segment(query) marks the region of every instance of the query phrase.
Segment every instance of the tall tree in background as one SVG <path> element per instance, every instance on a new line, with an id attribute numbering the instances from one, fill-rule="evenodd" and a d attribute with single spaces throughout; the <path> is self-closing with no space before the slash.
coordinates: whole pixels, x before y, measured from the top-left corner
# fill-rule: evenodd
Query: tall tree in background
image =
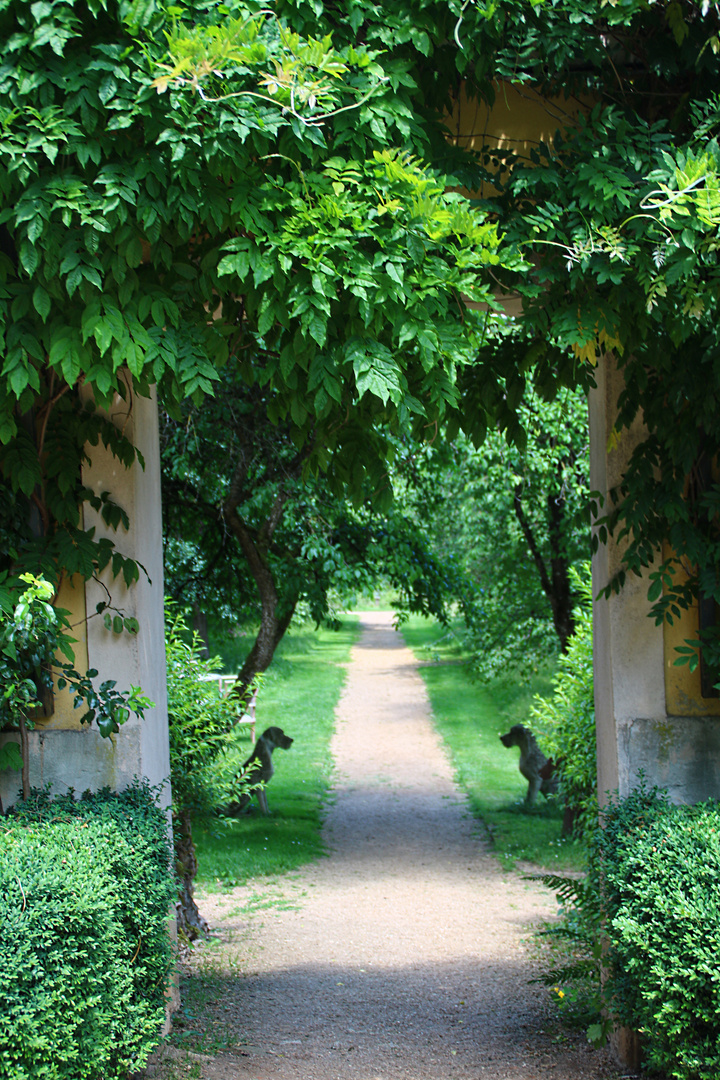
<path id="1" fill-rule="evenodd" d="M 569 392 L 550 403 L 529 394 L 518 409 L 527 439 L 523 449 L 508 442 L 500 431 L 491 432 L 478 448 L 460 434 L 434 452 L 418 447 L 399 471 L 403 481 L 398 499 L 425 527 L 434 554 L 462 572 L 465 588 L 463 611 L 467 625 L 465 640 L 474 654 L 476 670 L 484 676 L 495 675 L 511 667 L 533 667 L 544 658 L 566 648 L 573 629 L 573 608 L 577 601 L 571 582 L 571 568 L 586 560 L 591 549 L 587 510 L 589 456 L 586 400 L 583 392 Z"/>
<path id="2" fill-rule="evenodd" d="M 174 598 L 202 612 L 214 612 L 214 629 L 240 623 L 256 634 L 239 675 L 239 693 L 267 666 L 298 607 L 318 623 L 333 617 L 333 606 L 388 580 L 398 591 L 398 610 L 422 612 L 446 621 L 459 576 L 431 555 L 424 531 L 391 507 L 383 513 L 374 508 L 373 492 L 354 500 L 333 492 L 326 481 L 303 473 L 306 455 L 293 444 L 287 428 L 267 421 L 263 392 L 232 378 L 232 363 L 223 373 L 221 392 L 197 405 L 186 401 L 180 417 L 161 414 L 162 470 L 167 589 Z"/>

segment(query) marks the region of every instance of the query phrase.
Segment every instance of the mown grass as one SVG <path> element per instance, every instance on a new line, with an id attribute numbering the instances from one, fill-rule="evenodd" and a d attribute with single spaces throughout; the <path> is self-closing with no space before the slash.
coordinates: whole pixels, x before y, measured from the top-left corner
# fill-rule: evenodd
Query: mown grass
<path id="1" fill-rule="evenodd" d="M 583 869 L 584 859 L 581 847 L 572 841 L 561 838 L 562 812 L 556 801 L 539 797 L 537 805 L 528 811 L 522 803 L 528 786 L 518 771 L 519 751 L 515 748 L 508 750 L 498 740 L 514 723 L 527 723 L 529 705 L 536 693 L 549 694 L 551 671 L 549 667 L 534 674 L 530 681 L 512 675 L 485 685 L 472 680 L 468 660 L 455 636 L 435 623 L 417 616 L 401 628 L 405 640 L 421 662 L 421 673 L 428 691 L 437 727 L 449 751 L 459 784 L 467 793 L 473 813 L 485 823 L 497 854 L 506 865 L 514 865 L 518 860 L 555 871 Z"/>
<path id="2" fill-rule="evenodd" d="M 324 800 L 332 771 L 328 749 L 334 726 L 334 711 L 343 685 L 349 651 L 359 632 L 356 616 L 344 617 L 340 631 L 333 631 L 305 625 L 292 629 L 283 640 L 263 684 L 257 705 L 257 735 L 270 725 L 278 725 L 295 740 L 290 750 L 275 752 L 276 771 L 268 790 L 270 817 L 264 818 L 257 809 L 237 820 L 219 822 L 213 829 L 194 829 L 198 860 L 197 885 L 206 889 L 229 887 L 246 883 L 248 879 L 290 871 L 324 853 L 320 832 Z M 237 670 L 236 658 L 228 648 L 224 657 L 229 671 Z M 249 739 L 237 747 L 239 762 L 249 753 Z"/>
<path id="3" fill-rule="evenodd" d="M 332 770 L 329 753 L 335 710 L 345 676 L 349 650 L 359 632 L 356 617 L 348 615 L 339 631 L 315 630 L 310 624 L 292 630 L 285 638 L 266 677 L 258 703 L 257 730 L 276 723 L 296 740 L 290 751 L 276 753 L 276 772 L 268 791 L 271 817 L 265 818 L 257 811 L 236 821 L 218 823 L 216 829 L 195 829 L 199 868 L 197 884 L 204 889 L 231 887 L 255 878 L 290 871 L 323 854 L 321 835 L 322 809 Z M 529 704 L 536 693 L 549 693 L 551 669 L 537 672 L 530 681 L 511 676 L 484 685 L 471 680 L 469 667 L 456 638 L 431 621 L 414 616 L 403 628 L 403 636 L 418 658 L 440 734 L 447 745 L 459 784 L 467 792 L 472 812 L 484 822 L 499 858 L 510 867 L 519 861 L 555 871 L 583 869 L 583 851 L 576 843 L 561 838 L 561 808 L 552 800 L 539 799 L 536 807 L 529 811 L 523 805 L 526 784 L 518 770 L 518 751 L 504 749 L 498 737 L 513 724 L 527 721 Z M 232 644 L 223 651 L 228 670 L 237 670 L 238 657 Z M 248 755 L 249 740 L 238 748 L 238 758 Z"/>

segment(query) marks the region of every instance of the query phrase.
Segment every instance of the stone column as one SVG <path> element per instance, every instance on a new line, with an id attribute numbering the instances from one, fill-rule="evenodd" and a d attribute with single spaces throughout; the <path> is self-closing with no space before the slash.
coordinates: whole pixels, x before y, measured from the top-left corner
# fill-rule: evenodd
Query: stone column
<path id="1" fill-rule="evenodd" d="M 140 581 L 128 588 L 106 570 L 101 577 L 117 607 L 138 619 L 141 628 L 136 636 L 106 631 L 102 617 L 95 614 L 98 602 L 108 599 L 105 590 L 97 582 L 65 582 L 58 603 L 71 611 L 77 668 L 83 672 L 88 666 L 98 669 L 98 682 L 114 678 L 120 691 L 138 684 L 155 705 L 142 721 L 132 717 L 115 736 L 103 740 L 95 726 L 82 726 L 66 692 L 55 694 L 54 713 L 48 720 L 38 722 L 30 735 L 30 781 L 34 787 L 49 784 L 53 793 L 63 793 L 72 788 L 78 793 L 106 786 L 122 791 L 136 776 L 146 778 L 154 785 L 164 785 L 161 803 L 169 806 L 169 752 L 163 618 L 162 528 L 157 404 L 154 396 L 147 398 L 129 396 L 128 402 L 117 396 L 109 414 L 140 450 L 145 462 L 144 470 L 137 463 L 128 470 L 101 445 L 87 447 L 92 462 L 83 469 L 83 483 L 99 494 L 106 490 L 129 515 L 130 529 L 114 531 L 107 528 L 98 514 L 86 505 L 84 511 L 85 528 L 95 527 L 97 537 L 109 535 L 120 550 L 143 564 Z M 0 772 L 0 795 L 6 808 L 18 797 L 20 773 Z M 19 738 L 12 733 L 0 736 L 4 740 Z"/>
<path id="2" fill-rule="evenodd" d="M 599 796 L 602 805 L 614 789 L 623 797 L 637 786 L 641 769 L 648 783 L 666 788 L 677 803 L 693 803 L 709 798 L 720 798 L 720 701 L 702 697 L 699 670 L 692 674 L 687 667 L 675 667 L 675 646 L 697 636 L 697 609 L 689 610 L 672 626 L 657 627 L 649 616 L 648 577 L 628 576 L 621 593 L 594 602 L 594 664 Z M 623 385 L 622 373 L 610 355 L 602 359 L 596 371 L 597 388 L 590 395 L 591 488 L 605 494 L 620 482 L 627 461 L 646 433 L 641 418 L 618 437 L 614 429 L 617 401 Z M 600 547 L 593 561 L 593 589 L 595 597 L 621 566 L 622 547 L 612 540 Z M 656 566 L 670 553 L 666 551 L 657 553 Z"/>

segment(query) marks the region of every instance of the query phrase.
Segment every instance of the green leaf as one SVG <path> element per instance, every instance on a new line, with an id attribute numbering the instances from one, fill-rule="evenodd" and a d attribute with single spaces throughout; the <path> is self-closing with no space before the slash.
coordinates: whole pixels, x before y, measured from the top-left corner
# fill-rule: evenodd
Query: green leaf
<path id="1" fill-rule="evenodd" d="M 49 295 L 43 286 L 38 285 L 33 292 L 33 304 L 35 309 L 44 321 L 46 321 L 51 309 L 51 300 Z"/>
<path id="2" fill-rule="evenodd" d="M 0 747 L 0 772 L 5 771 L 20 771 L 23 765 L 21 749 L 17 743 L 13 742 L 8 742 Z"/>
<path id="3" fill-rule="evenodd" d="M 311 336 L 320 347 L 324 346 L 327 339 L 327 321 L 316 312 L 313 312 L 306 324 L 309 330 Z"/>
<path id="4" fill-rule="evenodd" d="M 20 261 L 28 276 L 32 277 L 35 273 L 39 264 L 39 253 L 37 248 L 32 244 L 25 242 L 20 244 L 19 251 Z"/>
<path id="5" fill-rule="evenodd" d="M 108 73 L 101 82 L 98 91 L 98 96 L 103 104 L 107 104 L 109 100 L 113 97 L 117 90 L 117 81 L 111 73 Z"/>
<path id="6" fill-rule="evenodd" d="M 656 601 L 662 593 L 663 587 L 663 582 L 661 577 L 657 577 L 648 590 L 648 599 L 652 602 Z"/>
<path id="7" fill-rule="evenodd" d="M 388 274 L 397 284 L 402 285 L 404 280 L 404 272 L 401 264 L 388 261 L 386 264 L 386 269 Z"/>

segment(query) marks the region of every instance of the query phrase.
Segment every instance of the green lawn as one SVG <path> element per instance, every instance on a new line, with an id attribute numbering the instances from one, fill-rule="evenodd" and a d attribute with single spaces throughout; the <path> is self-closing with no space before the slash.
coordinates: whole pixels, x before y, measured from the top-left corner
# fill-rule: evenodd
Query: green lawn
<path id="1" fill-rule="evenodd" d="M 509 866 L 520 860 L 556 871 L 581 869 L 584 864 L 582 849 L 574 842 L 561 839 L 562 812 L 555 803 L 540 796 L 535 807 L 528 811 L 522 804 L 528 786 L 518 771 L 519 750 L 505 749 L 498 737 L 516 723 L 527 723 L 529 704 L 536 693 L 547 694 L 550 690 L 550 669 L 538 672 L 530 681 L 511 676 L 484 685 L 472 680 L 469 667 L 454 634 L 417 615 L 403 626 L 403 636 L 422 664 L 421 673 L 428 691 L 437 727 L 449 751 L 458 781 L 468 795 L 473 813 L 484 821 L 499 857 Z"/>
<path id="2" fill-rule="evenodd" d="M 316 630 L 309 624 L 291 630 L 285 637 L 264 680 L 257 706 L 257 735 L 270 725 L 278 725 L 296 741 L 289 751 L 275 751 L 276 772 L 268 788 L 269 818 L 263 817 L 258 810 L 237 820 L 219 822 L 215 830 L 194 829 L 199 865 L 197 884 L 204 888 L 234 886 L 259 875 L 280 873 L 296 868 L 323 853 L 320 835 L 323 801 L 330 779 L 329 743 L 334 727 L 334 712 L 342 688 L 349 651 L 358 633 L 357 618 L 351 615 L 344 618 L 340 631 Z M 249 740 L 237 747 L 240 762 L 249 752 Z"/>
<path id="3" fill-rule="evenodd" d="M 285 872 L 314 859 L 323 852 L 320 834 L 324 799 L 330 780 L 329 745 L 350 648 L 358 634 L 357 619 L 349 614 L 338 632 L 304 626 L 292 630 L 285 638 L 266 677 L 258 703 L 258 732 L 276 723 L 296 740 L 290 751 L 276 751 L 276 772 L 267 792 L 271 815 L 267 820 L 257 811 L 236 821 L 220 822 L 213 830 L 195 829 L 199 868 L 197 884 L 206 889 L 242 884 L 251 878 Z M 584 861 L 579 845 L 561 838 L 561 808 L 541 798 L 529 813 L 522 804 L 527 785 L 518 771 L 518 751 L 505 749 L 497 737 L 514 723 L 526 721 L 532 695 L 550 691 L 550 670 L 535 674 L 531 683 L 511 677 L 485 685 L 474 682 L 455 638 L 432 622 L 416 616 L 403 629 L 403 635 L 419 659 L 439 731 L 448 747 L 459 783 L 468 794 L 473 813 L 485 823 L 499 858 L 511 867 L 518 860 L 557 871 L 581 869 Z M 249 741 L 238 747 L 238 757 L 249 753 Z M 238 658 L 227 656 L 230 671 Z"/>

